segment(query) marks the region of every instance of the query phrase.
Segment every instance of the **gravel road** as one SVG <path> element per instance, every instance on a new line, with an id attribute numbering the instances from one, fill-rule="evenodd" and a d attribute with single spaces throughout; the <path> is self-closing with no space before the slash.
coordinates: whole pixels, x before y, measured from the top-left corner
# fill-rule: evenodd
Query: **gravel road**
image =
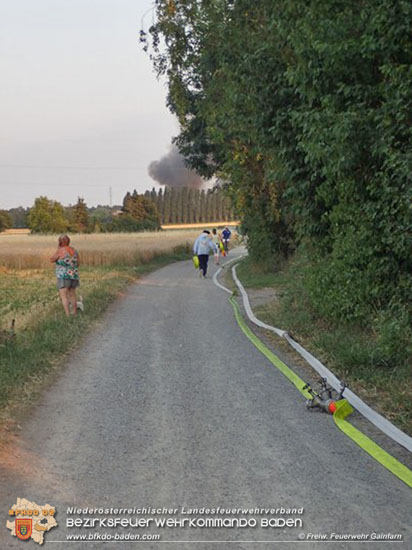
<path id="1" fill-rule="evenodd" d="M 0 548 L 22 548 L 23 542 L 11 536 L 5 526 L 9 508 L 19 497 L 56 506 L 58 527 L 45 534 L 46 547 L 155 549 L 166 546 L 177 549 L 346 548 L 412 548 L 412 491 L 368 456 L 334 426 L 331 416 L 306 412 L 304 399 L 245 337 L 236 322 L 226 294 L 214 286 L 211 278 L 201 280 L 189 262 L 181 262 L 160 269 L 131 286 L 109 309 L 100 323 L 86 338 L 22 426 L 21 434 L 11 441 L 0 471 L 1 530 Z M 194 508 L 303 508 L 303 513 L 279 518 L 301 519 L 302 526 L 260 528 L 260 522 L 268 513 L 232 516 L 257 519 L 257 527 L 203 527 L 77 528 L 66 527 L 67 518 L 102 516 L 68 515 L 67 508 L 175 508 L 179 512 L 156 517 L 190 518 L 181 512 Z M 304 542 L 301 534 L 402 534 L 405 542 Z M 87 534 L 97 532 L 101 534 L 159 534 L 162 542 L 64 542 L 67 534 Z M 219 516 L 194 514 L 201 519 L 215 519 Z M 38 547 L 34 541 L 27 542 L 26 548 Z M 139 517 L 155 517 L 151 513 Z"/>

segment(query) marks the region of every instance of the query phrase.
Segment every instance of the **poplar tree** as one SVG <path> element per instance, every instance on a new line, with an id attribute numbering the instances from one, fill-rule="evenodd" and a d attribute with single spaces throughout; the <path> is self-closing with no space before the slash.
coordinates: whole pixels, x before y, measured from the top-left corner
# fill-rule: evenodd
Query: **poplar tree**
<path id="1" fill-rule="evenodd" d="M 176 188 L 172 186 L 170 196 L 170 222 L 174 224 L 179 223 L 177 222 L 178 218 L 178 192 Z"/>
<path id="2" fill-rule="evenodd" d="M 199 222 L 203 222 L 206 221 L 207 214 L 206 211 L 206 194 L 204 189 L 202 189 L 200 193 L 199 206 Z"/>
<path id="3" fill-rule="evenodd" d="M 171 221 L 171 193 L 170 188 L 166 186 L 164 191 L 163 202 L 163 220 L 165 224 L 169 224 Z"/>
<path id="4" fill-rule="evenodd" d="M 165 223 L 164 218 L 164 213 L 163 194 L 163 190 L 164 189 L 160 188 L 157 195 L 157 199 L 156 204 L 157 204 L 157 208 L 161 216 L 161 219 L 162 223 Z"/>
<path id="5" fill-rule="evenodd" d="M 195 210 L 194 199 L 194 189 L 190 188 L 187 193 L 187 200 L 186 217 L 187 223 L 194 223 Z"/>
<path id="6" fill-rule="evenodd" d="M 200 201 L 201 193 L 199 189 L 195 189 L 194 194 L 194 216 L 193 221 L 197 223 L 201 222 L 200 203 Z"/>

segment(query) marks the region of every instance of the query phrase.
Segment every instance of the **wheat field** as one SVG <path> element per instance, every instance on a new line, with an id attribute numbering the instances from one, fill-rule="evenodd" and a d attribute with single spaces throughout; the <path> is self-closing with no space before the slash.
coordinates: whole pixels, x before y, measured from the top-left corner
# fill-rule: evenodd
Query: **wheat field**
<path id="1" fill-rule="evenodd" d="M 159 254 L 172 251 L 175 247 L 193 243 L 200 230 L 174 230 L 170 231 L 135 233 L 117 233 L 79 234 L 71 236 L 71 245 L 78 250 L 80 261 L 83 266 L 131 266 L 141 263 L 146 263 Z M 51 235 L 44 236 L 25 234 L 0 235 L 0 268 L 23 270 L 30 269 L 42 269 L 50 266 L 49 259 L 57 247 L 57 236 Z"/>
<path id="2" fill-rule="evenodd" d="M 58 295 L 55 285 L 54 266 L 49 259 L 57 247 L 57 235 L 43 236 L 24 234 L 1 234 L 0 239 L 0 331 L 9 329 L 14 318 L 17 332 L 34 325 L 50 315 L 52 311 L 61 311 Z M 135 233 L 109 233 L 73 235 L 70 243 L 79 251 L 80 261 L 80 276 L 81 282 L 80 293 L 87 300 L 90 295 L 108 285 L 116 288 L 134 280 L 136 276 L 136 270 L 164 255 L 172 254 L 177 247 L 191 246 L 200 231 L 188 230 Z"/>

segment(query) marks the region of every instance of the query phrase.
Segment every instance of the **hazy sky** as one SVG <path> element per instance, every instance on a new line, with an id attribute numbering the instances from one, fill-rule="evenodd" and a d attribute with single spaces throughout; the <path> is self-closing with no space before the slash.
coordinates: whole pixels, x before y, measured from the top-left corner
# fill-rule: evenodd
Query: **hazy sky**
<path id="1" fill-rule="evenodd" d="M 135 189 L 142 192 L 155 184 L 148 175 L 147 168 L 152 160 L 157 160 L 167 152 L 172 136 L 178 133 L 177 122 L 165 106 L 165 84 L 156 80 L 149 60 L 141 48 L 138 38 L 143 14 L 146 30 L 152 21 L 151 0 L 0 0 L 0 209 L 21 205 L 30 206 L 36 196 L 44 195 L 67 204 L 76 202 L 78 196 L 84 197 L 88 205 L 109 204 L 109 187 L 113 192 L 113 204 L 120 203 L 126 191 Z"/>

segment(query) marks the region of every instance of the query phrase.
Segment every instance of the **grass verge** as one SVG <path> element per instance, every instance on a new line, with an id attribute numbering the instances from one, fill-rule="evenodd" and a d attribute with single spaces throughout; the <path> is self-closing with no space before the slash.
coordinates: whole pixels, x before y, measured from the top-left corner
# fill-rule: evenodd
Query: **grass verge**
<path id="1" fill-rule="evenodd" d="M 277 273 L 270 272 L 247 258 L 238 266 L 237 273 L 244 286 L 250 289 L 272 289 L 266 294 L 265 304 L 254 307 L 255 314 L 266 323 L 291 332 L 296 340 L 317 357 L 332 371 L 343 380 L 364 400 L 383 414 L 405 432 L 412 436 L 412 390 L 410 365 L 406 364 L 395 367 L 383 366 L 380 360 L 376 337 L 371 328 L 354 324 L 340 323 L 333 323 L 318 316 L 312 308 L 303 283 L 306 268 L 304 258 L 296 257 L 291 260 Z M 253 290 L 251 296 L 253 304 Z"/>
<path id="2" fill-rule="evenodd" d="M 191 258 L 189 246 L 180 246 L 167 253 L 160 253 L 145 263 L 132 267 L 128 266 L 90 268 L 82 268 L 80 293 L 84 298 L 86 311 L 74 318 L 66 318 L 62 307 L 57 298 L 57 293 L 50 275 L 50 270 L 34 272 L 30 274 L 19 272 L 2 274 L 1 284 L 8 288 L 13 297 L 12 312 L 23 323 L 16 322 L 17 332 L 15 337 L 9 340 L 3 340 L 0 346 L 0 425 L 11 428 L 14 420 L 22 417 L 34 399 L 63 363 L 65 355 L 79 343 L 85 333 L 126 286 L 143 275 L 175 261 L 184 260 Z M 19 316 L 20 311 L 27 311 L 33 303 L 38 315 Z"/>

